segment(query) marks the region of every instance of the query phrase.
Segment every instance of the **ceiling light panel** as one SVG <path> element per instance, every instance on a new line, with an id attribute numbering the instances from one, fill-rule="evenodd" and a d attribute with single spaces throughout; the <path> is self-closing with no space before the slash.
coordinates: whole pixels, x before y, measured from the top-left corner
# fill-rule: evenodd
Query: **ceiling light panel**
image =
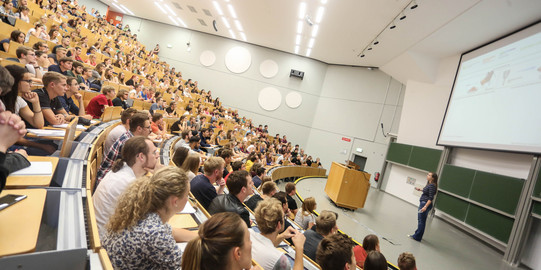
<path id="1" fill-rule="evenodd" d="M 300 47 L 298 46 L 299 45 L 295 46 L 295 54 L 298 54 L 299 52 Z"/>
<path id="2" fill-rule="evenodd" d="M 296 45 L 300 45 L 301 39 L 301 35 L 297 35 L 296 38 Z"/>
<path id="3" fill-rule="evenodd" d="M 302 34 L 303 25 L 303 21 L 301 20 L 302 21 L 298 21 L 297 28 L 297 34 Z"/>
<path id="4" fill-rule="evenodd" d="M 312 48 L 315 42 L 315 40 L 316 39 L 312 38 L 309 40 L 308 47 L 311 48 Z"/>
<path id="5" fill-rule="evenodd" d="M 133 16 L 134 16 L 134 12 L 133 14 L 129 9 L 124 6 L 125 5 L 120 4 L 120 7 L 124 9 L 126 12 L 127 10 L 127 13 Z"/>
<path id="6" fill-rule="evenodd" d="M 317 36 L 319 28 L 319 25 L 315 25 L 312 27 L 311 36 L 315 38 Z"/>
<path id="7" fill-rule="evenodd" d="M 163 8 L 159 2 L 154 2 L 157 7 L 165 14 L 167 15 L 167 13 Z"/>
<path id="8" fill-rule="evenodd" d="M 217 1 L 213 1 L 213 5 L 216 10 L 217 11 L 219 15 L 223 16 L 223 12 L 218 2 Z"/>
<path id="9" fill-rule="evenodd" d="M 247 40 L 246 36 L 244 32 L 241 32 L 239 33 L 243 41 L 244 39 L 245 43 Z"/>
<path id="10" fill-rule="evenodd" d="M 187 26 L 182 19 L 181 19 L 177 17 L 176 20 L 177 18 L 178 22 L 186 28 L 187 28 Z"/>
<path id="11" fill-rule="evenodd" d="M 321 6 L 320 6 L 317 11 L 316 15 L 316 19 L 315 20 L 317 24 L 318 22 L 318 25 L 321 21 L 322 20 L 325 8 Z"/>
<path id="12" fill-rule="evenodd" d="M 306 54 L 307 57 L 309 57 L 311 53 L 311 49 L 309 49 L 311 48 L 307 49 Z"/>
<path id="13" fill-rule="evenodd" d="M 298 18 L 302 20 L 303 19 L 304 19 L 306 12 L 306 4 L 305 2 L 301 2 L 299 5 L 299 9 Z"/>
<path id="14" fill-rule="evenodd" d="M 237 16 L 235 11 L 232 5 L 230 4 L 226 5 L 228 6 L 229 13 L 230 13 L 232 18 L 237 19 Z"/>
<path id="15" fill-rule="evenodd" d="M 234 30 L 229 29 L 229 32 L 233 39 L 236 39 L 236 36 L 234 32 L 232 31 Z"/>
<path id="16" fill-rule="evenodd" d="M 243 32 L 244 31 L 242 26 L 240 22 L 241 21 L 235 20 L 234 23 L 236 27 L 239 32 Z"/>
<path id="17" fill-rule="evenodd" d="M 166 11 L 170 14 L 174 16 L 177 16 L 173 10 L 166 4 L 163 4 L 164 7 Z"/>
<path id="18" fill-rule="evenodd" d="M 174 18 L 169 15 L 168 17 L 175 25 L 180 26 L 179 24 Z"/>
<path id="19" fill-rule="evenodd" d="M 231 28 L 229 23 L 225 17 L 221 17 L 223 22 L 225 26 L 229 29 Z"/>

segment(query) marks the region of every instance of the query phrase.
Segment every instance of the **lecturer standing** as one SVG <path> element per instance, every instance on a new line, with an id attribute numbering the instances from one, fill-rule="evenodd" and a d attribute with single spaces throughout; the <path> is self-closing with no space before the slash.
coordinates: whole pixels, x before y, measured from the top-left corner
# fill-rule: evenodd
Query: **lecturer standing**
<path id="1" fill-rule="evenodd" d="M 430 172 L 427 175 L 427 182 L 426 186 L 422 190 L 416 187 L 415 189 L 423 192 L 420 198 L 420 202 L 418 214 L 418 227 L 414 234 L 408 236 L 417 241 L 421 241 L 425 230 L 425 227 L 428 214 L 432 208 L 433 204 L 434 198 L 437 192 L 437 183 L 438 177 L 436 173 Z"/>

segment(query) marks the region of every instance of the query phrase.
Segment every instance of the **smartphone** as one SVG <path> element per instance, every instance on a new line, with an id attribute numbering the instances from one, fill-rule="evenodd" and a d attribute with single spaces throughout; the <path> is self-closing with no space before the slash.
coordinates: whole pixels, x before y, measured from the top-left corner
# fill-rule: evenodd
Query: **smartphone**
<path id="1" fill-rule="evenodd" d="M 28 197 L 26 196 L 28 195 L 22 195 L 8 194 L 0 198 L 0 210 L 2 210 Z"/>

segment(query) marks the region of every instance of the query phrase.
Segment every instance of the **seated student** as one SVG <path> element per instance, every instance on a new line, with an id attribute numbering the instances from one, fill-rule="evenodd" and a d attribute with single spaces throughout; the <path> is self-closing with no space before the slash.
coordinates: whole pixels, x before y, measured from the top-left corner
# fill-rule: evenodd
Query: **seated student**
<path id="1" fill-rule="evenodd" d="M 273 197 L 274 198 L 280 201 L 282 205 L 283 211 L 286 217 L 289 213 L 288 205 L 285 192 L 281 191 L 280 191 L 276 193 L 275 193 Z M 289 219 L 284 219 L 284 226 L 283 231 L 287 230 L 292 224 L 287 220 Z M 293 243 L 291 239 L 291 238 L 289 238 L 283 239 L 292 245 Z"/>
<path id="2" fill-rule="evenodd" d="M 240 170 L 245 170 L 244 163 L 241 161 L 234 161 L 236 162 L 232 162 L 231 165 L 232 170 L 224 179 L 227 183 L 227 180 L 230 174 L 233 172 Z"/>
<path id="3" fill-rule="evenodd" d="M 277 187 L 276 183 L 272 182 L 268 182 L 263 185 L 262 189 L 262 193 L 261 195 L 255 194 L 251 197 L 245 203 L 247 207 L 254 211 L 257 206 L 258 203 L 263 200 L 272 197 L 277 191 Z M 243 172 L 247 172 L 245 171 L 240 171 Z"/>
<path id="4" fill-rule="evenodd" d="M 101 118 L 101 117 L 105 108 L 113 105 L 111 100 L 114 99 L 116 93 L 114 86 L 104 86 L 101 91 L 102 93 L 92 98 L 88 104 L 86 108 L 86 113 L 92 116 L 92 118 L 97 119 Z"/>
<path id="5" fill-rule="evenodd" d="M 222 149 L 219 149 L 218 155 L 224 159 L 225 163 L 225 165 L 223 175 L 224 178 L 229 174 L 228 167 L 230 167 L 232 156 L 232 152 L 230 149 L 224 148 L 220 148 Z"/>
<path id="6" fill-rule="evenodd" d="M 165 123 L 163 120 L 163 115 L 160 113 L 154 113 L 152 116 L 152 120 L 151 127 L 152 133 L 156 134 L 158 137 L 159 138 L 165 138 L 167 133 L 165 129 Z"/>
<path id="7" fill-rule="evenodd" d="M 175 150 L 171 159 L 174 165 L 180 168 L 183 164 L 187 157 L 189 153 L 189 149 L 185 148 L 182 148 Z"/>
<path id="8" fill-rule="evenodd" d="M 327 210 L 323 210 L 320 215 L 316 219 L 316 229 L 306 230 L 304 233 L 306 240 L 304 246 L 304 252 L 308 257 L 314 261 L 316 261 L 316 254 L 317 248 L 321 240 L 325 237 L 335 234 L 338 230 L 336 223 L 337 218 L 338 214 Z"/>
<path id="9" fill-rule="evenodd" d="M 315 200 L 313 197 L 309 197 L 304 200 L 300 212 L 299 210 L 295 216 L 295 220 L 294 221 L 298 224 L 305 230 L 311 229 L 312 227 L 315 223 L 315 216 L 313 212 L 316 209 L 317 205 Z"/>
<path id="10" fill-rule="evenodd" d="M 129 130 L 130 124 L 129 126 L 130 119 L 137 111 L 138 110 L 131 108 L 127 108 L 129 109 L 124 110 L 121 115 L 121 124 L 115 127 L 108 133 L 106 138 L 104 142 L 104 148 L 103 146 L 104 153 L 104 157 L 110 149 L 111 147 L 118 138 L 124 134 Z"/>
<path id="11" fill-rule="evenodd" d="M 211 203 L 214 198 L 219 194 L 224 194 L 225 182 L 222 178 L 223 176 L 223 170 L 225 163 L 223 159 L 219 157 L 210 157 L 204 164 L 203 170 L 205 174 L 198 175 L 191 180 L 190 185 L 190 190 L 194 196 L 203 207 L 208 210 Z M 215 183 L 219 186 L 216 188 L 213 186 Z"/>
<path id="12" fill-rule="evenodd" d="M 341 234 L 333 234 L 329 236 L 324 238 L 323 238 L 318 246 L 316 254 L 316 262 L 318 263 L 322 270 L 335 270 L 344 269 L 348 270 L 355 269 L 356 262 L 355 257 L 352 250 L 354 245 L 355 245 L 353 241 L 345 235 Z"/>
<path id="13" fill-rule="evenodd" d="M 191 131 L 186 129 L 187 130 L 183 130 L 180 134 L 181 139 L 179 139 L 177 143 L 174 145 L 174 149 L 176 150 L 182 147 L 190 149 L 189 142 L 190 137 L 191 139 Z"/>
<path id="14" fill-rule="evenodd" d="M 209 214 L 212 214 L 224 212 L 233 212 L 239 214 L 249 228 L 251 227 L 248 210 L 243 205 L 244 200 L 249 196 L 253 194 L 253 183 L 249 174 L 244 171 L 238 171 L 231 174 L 227 183 L 229 193 L 225 194 L 219 195 L 213 199 L 208 209 Z"/>
<path id="15" fill-rule="evenodd" d="M 128 108 L 128 103 L 127 105 L 126 101 L 128 98 L 128 92 L 126 89 L 123 89 L 119 90 L 117 95 L 116 96 L 112 101 L 113 106 L 118 106 L 123 108 L 124 110 Z"/>
<path id="16" fill-rule="evenodd" d="M 388 268 L 387 261 L 384 256 L 383 254 L 378 251 L 370 251 L 367 256 L 363 267 L 363 270 L 387 270 Z"/>
<path id="17" fill-rule="evenodd" d="M 253 176 L 254 186 L 257 188 L 259 188 L 262 183 L 261 176 L 262 178 L 266 170 L 261 164 L 257 163 L 258 164 L 254 164 L 251 169 L 251 172 Z"/>
<path id="18" fill-rule="evenodd" d="M 104 176 L 108 173 L 112 166 L 114 162 L 117 158 L 122 158 L 121 153 L 123 146 L 128 139 L 134 136 L 140 136 L 147 137 L 150 133 L 150 124 L 146 113 L 139 112 L 135 114 L 130 118 L 129 131 L 120 136 L 113 144 L 104 158 L 97 173 L 97 185 L 101 181 Z"/>
<path id="19" fill-rule="evenodd" d="M 298 208 L 297 204 L 293 196 L 295 196 L 296 192 L 296 187 L 295 183 L 289 182 L 288 182 L 285 187 L 285 191 L 287 195 L 287 199 L 289 208 L 293 215 L 296 215 Z"/>
<path id="20" fill-rule="evenodd" d="M 202 148 L 206 147 L 210 147 L 213 145 L 211 145 L 207 142 L 209 139 L 210 138 L 209 131 L 208 129 L 202 129 L 200 133 L 200 140 L 201 138 L 200 147 Z"/>
<path id="21" fill-rule="evenodd" d="M 370 251 L 380 251 L 379 242 L 379 240 L 377 236 L 373 234 L 368 234 L 363 240 L 362 247 L 358 245 L 354 246 L 354 250 L 356 261 L 358 266 L 362 268 L 364 265 L 365 260 L 367 255 Z"/>
<path id="22" fill-rule="evenodd" d="M 38 95 L 43 116 L 45 121 L 45 125 L 55 125 L 67 123 L 77 116 L 73 115 L 68 115 L 67 111 L 63 107 L 58 97 L 63 96 L 65 93 L 67 88 L 66 77 L 60 73 L 52 72 L 48 72 L 43 75 L 42 80 L 45 87 L 41 89 L 37 89 L 33 91 Z M 31 110 L 36 111 L 33 107 L 32 103 L 27 104 Z"/>
<path id="23" fill-rule="evenodd" d="M 184 115 L 180 116 L 179 120 L 178 120 L 172 124 L 171 129 L 171 131 L 174 135 L 174 133 L 179 131 L 181 132 L 185 130 L 188 130 L 187 125 L 186 117 L 187 116 Z"/>
<path id="24" fill-rule="evenodd" d="M 92 198 L 95 206 L 96 220 L 98 224 L 99 233 L 102 240 L 105 235 L 105 226 L 113 213 L 118 199 L 123 192 L 128 188 L 128 186 L 138 178 L 142 177 L 146 174 L 148 169 L 154 169 L 159 163 L 157 160 L 159 156 L 156 152 L 157 148 L 154 145 L 152 141 L 141 136 L 129 138 L 122 150 L 122 158 L 115 161 L 111 171 L 107 173 L 96 190 Z"/>
<path id="25" fill-rule="evenodd" d="M 62 74 L 66 76 L 75 77 L 76 77 L 72 70 L 73 63 L 73 59 L 68 57 L 63 57 L 58 60 L 58 64 L 56 65 L 51 65 L 48 67 L 48 71 L 57 72 Z"/>
<path id="26" fill-rule="evenodd" d="M 184 172 L 178 168 L 169 166 L 159 170 L 151 177 L 144 177 L 137 180 L 123 193 L 119 199 L 114 212 L 106 227 L 107 231 L 103 241 L 103 246 L 107 252 L 114 268 L 129 269 L 176 269 L 180 267 L 182 253 L 174 238 L 172 227 L 166 222 L 174 215 L 182 210 L 188 201 L 189 183 Z"/>
<path id="27" fill-rule="evenodd" d="M 90 120 L 93 117 L 89 115 L 85 115 L 85 111 L 83 97 L 79 92 L 79 85 L 74 77 L 68 77 L 66 81 L 68 87 L 66 92 L 64 96 L 60 96 L 59 99 L 64 109 L 65 110 L 70 113 L 77 116 L 83 117 Z M 71 97 L 75 97 L 78 101 L 79 106 L 76 105 Z"/>
<path id="28" fill-rule="evenodd" d="M 230 269 L 235 270 L 252 269 L 252 246 L 248 229 L 240 217 L 233 213 L 224 212 L 212 216 L 200 226 L 198 233 L 199 236 L 189 242 L 187 245 L 182 258 L 181 268 L 184 270 L 221 270 Z"/>
<path id="29" fill-rule="evenodd" d="M 149 110 L 152 115 L 156 110 L 162 110 L 164 109 L 163 104 L 164 103 L 163 98 L 159 97 L 156 98 L 156 103 L 153 103 L 150 108 Z"/>
<path id="30" fill-rule="evenodd" d="M 50 65 L 56 65 L 59 63 L 58 60 L 66 57 L 68 52 L 66 48 L 60 47 L 59 47 L 55 49 L 57 50 L 53 50 L 51 54 L 48 55 L 49 61 L 50 61 Z"/>
<path id="31" fill-rule="evenodd" d="M 398 266 L 400 270 L 417 270 L 415 258 L 412 253 L 406 252 L 404 252 L 399 255 L 397 262 L 397 266 Z"/>
<path id="32" fill-rule="evenodd" d="M 199 170 L 201 162 L 201 158 L 200 158 L 199 154 L 197 154 L 193 152 L 189 153 L 187 157 L 183 163 L 181 167 L 186 173 L 190 181 L 195 177 Z M 180 148 L 179 150 L 176 151 L 180 151 Z M 185 149 L 187 148 L 182 148 Z"/>
<path id="33" fill-rule="evenodd" d="M 303 269 L 303 249 L 305 238 L 303 234 L 290 227 L 287 230 L 280 234 L 284 225 L 284 215 L 281 203 L 277 200 L 273 198 L 269 198 L 259 203 L 255 211 L 255 216 L 259 233 L 249 229 L 252 242 L 252 252 L 254 260 L 260 264 L 265 270 L 282 269 L 292 269 L 290 262 L 284 253 L 275 248 L 276 246 L 286 238 L 292 238 L 295 248 L 294 269 Z"/>
<path id="34" fill-rule="evenodd" d="M 18 30 L 13 30 L 11 33 L 9 38 L 4 39 L 0 41 L 0 50 L 8 53 L 10 45 L 11 42 L 15 42 L 20 44 L 24 44 L 25 37 L 25 33 L 22 32 Z"/>
<path id="35" fill-rule="evenodd" d="M 171 101 L 169 105 L 165 110 L 167 114 L 166 113 L 166 117 L 175 118 L 179 117 L 177 112 L 176 109 L 176 103 L 175 101 Z"/>

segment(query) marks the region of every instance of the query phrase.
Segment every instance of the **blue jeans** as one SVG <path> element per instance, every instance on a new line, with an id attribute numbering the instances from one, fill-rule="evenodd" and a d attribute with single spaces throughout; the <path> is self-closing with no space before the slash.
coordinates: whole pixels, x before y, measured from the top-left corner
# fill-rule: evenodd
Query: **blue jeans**
<path id="1" fill-rule="evenodd" d="M 420 213 L 418 213 L 418 227 L 414 234 L 413 233 L 412 237 L 414 240 L 421 241 L 425 230 L 426 222 L 428 214 L 432 208 L 432 204 L 430 204 L 424 212 Z M 424 207 L 427 202 L 425 201 L 421 201 L 421 202 L 418 209 L 419 211 Z"/>

